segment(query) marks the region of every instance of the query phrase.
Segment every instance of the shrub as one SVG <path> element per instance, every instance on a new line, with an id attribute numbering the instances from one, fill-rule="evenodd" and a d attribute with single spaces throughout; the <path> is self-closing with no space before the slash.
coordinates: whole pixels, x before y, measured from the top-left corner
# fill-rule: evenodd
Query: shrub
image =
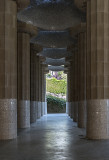
<path id="1" fill-rule="evenodd" d="M 47 81 L 47 92 L 58 94 L 66 94 L 67 82 L 64 80 L 58 80 L 55 78 L 51 78 L 53 79 L 47 79 L 46 83 Z"/>
<path id="2" fill-rule="evenodd" d="M 55 113 L 56 112 L 58 112 L 59 113 L 64 111 L 65 113 L 66 101 L 63 99 L 59 98 L 49 95 L 48 94 L 47 99 L 48 111 L 49 109 L 51 113 L 51 111 Z"/>

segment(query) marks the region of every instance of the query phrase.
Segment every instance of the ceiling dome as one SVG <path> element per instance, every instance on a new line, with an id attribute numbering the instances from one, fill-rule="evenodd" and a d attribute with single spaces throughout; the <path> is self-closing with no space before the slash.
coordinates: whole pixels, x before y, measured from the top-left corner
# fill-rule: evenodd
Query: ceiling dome
<path id="1" fill-rule="evenodd" d="M 18 20 L 28 23 L 30 23 L 39 28 L 46 30 L 64 30 L 80 23 L 84 18 L 84 14 L 78 9 L 74 3 L 74 0 L 31 0 L 31 2 L 29 6 L 23 10 L 18 13 Z"/>
<path id="2" fill-rule="evenodd" d="M 45 48 L 66 48 L 70 45 L 75 43 L 76 39 L 72 38 L 69 33 L 68 31 L 40 31 L 37 36 L 37 37 L 32 38 L 30 42 L 36 44 L 43 46 Z"/>
<path id="3" fill-rule="evenodd" d="M 67 49 L 68 48 L 44 48 L 43 51 L 38 54 L 40 56 L 51 58 L 56 59 L 60 59 L 60 58 L 72 56 L 72 52 L 68 52 Z"/>
<path id="4" fill-rule="evenodd" d="M 55 66 L 68 65 L 69 63 L 70 62 L 66 62 L 65 59 L 65 58 L 58 59 L 46 58 L 45 62 L 43 63 L 46 64 Z"/>
<path id="5" fill-rule="evenodd" d="M 64 66 L 48 66 L 48 70 L 55 71 L 64 71 L 68 69 L 64 68 Z"/>

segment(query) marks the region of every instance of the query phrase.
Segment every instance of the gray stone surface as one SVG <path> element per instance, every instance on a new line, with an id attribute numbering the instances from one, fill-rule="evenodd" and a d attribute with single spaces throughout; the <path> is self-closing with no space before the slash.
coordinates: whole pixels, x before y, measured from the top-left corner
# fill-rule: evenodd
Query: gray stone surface
<path id="1" fill-rule="evenodd" d="M 55 114 L 51 115 L 51 114 L 43 117 L 34 124 L 28 129 L 22 130 L 24 131 L 18 132 L 18 136 L 17 140 L 7 141 L 0 141 L 0 159 L 3 160 L 109 160 L 109 140 L 96 141 L 92 140 L 83 139 L 86 130 L 77 128 L 77 124 L 72 122 L 72 120 L 65 114 Z"/>
<path id="2" fill-rule="evenodd" d="M 0 138 L 1 140 L 8 139 L 12 139 L 17 137 L 17 100 L 15 99 L 0 99 Z"/>
<path id="3" fill-rule="evenodd" d="M 38 110 L 37 114 L 38 112 L 37 116 L 38 120 L 41 116 L 41 102 L 38 102 L 38 108 L 37 112 Z"/>
<path id="4" fill-rule="evenodd" d="M 68 28 L 72 27 L 80 23 L 83 18 L 81 19 L 82 15 L 83 16 L 82 12 L 79 11 L 72 0 L 66 0 L 66 2 L 62 0 L 55 0 L 50 1 L 46 0 L 42 1 L 43 0 L 34 1 L 31 0 L 31 5 L 26 8 L 18 13 L 18 20 L 28 23 L 30 23 L 33 25 L 38 27 L 39 28 L 46 30 L 64 30 Z"/>
<path id="5" fill-rule="evenodd" d="M 88 100 L 87 103 L 87 137 L 90 139 L 109 139 L 109 100 L 107 99 L 104 100 L 100 99 L 97 99 L 93 100 Z"/>
<path id="6" fill-rule="evenodd" d="M 47 115 L 47 102 L 45 102 L 45 110 L 44 115 Z"/>
<path id="7" fill-rule="evenodd" d="M 31 101 L 30 106 L 30 122 L 32 123 L 36 122 L 36 101 Z"/>
<path id="8" fill-rule="evenodd" d="M 41 102 L 41 116 L 44 116 L 45 106 L 45 102 Z"/>
<path id="9" fill-rule="evenodd" d="M 36 119 L 38 119 L 38 101 L 36 101 Z"/>
<path id="10" fill-rule="evenodd" d="M 28 100 L 20 100 L 22 101 L 18 101 L 18 105 L 17 112 L 18 110 L 17 114 L 18 126 L 18 128 L 26 128 L 30 127 L 30 101 Z"/>
<path id="11" fill-rule="evenodd" d="M 86 101 L 81 101 L 79 102 L 78 103 L 78 127 L 81 128 L 85 128 L 86 126 Z"/>

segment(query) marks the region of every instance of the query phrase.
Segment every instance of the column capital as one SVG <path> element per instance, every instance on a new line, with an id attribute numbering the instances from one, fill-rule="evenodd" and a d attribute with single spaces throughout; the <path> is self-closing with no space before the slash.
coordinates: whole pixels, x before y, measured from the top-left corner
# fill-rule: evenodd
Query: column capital
<path id="1" fill-rule="evenodd" d="M 73 37 L 77 35 L 77 34 L 82 32 L 86 32 L 86 23 L 80 23 L 80 24 L 74 27 L 70 28 L 70 33 L 72 37 L 73 35 Z"/>
<path id="2" fill-rule="evenodd" d="M 45 74 L 49 73 L 48 66 L 47 64 L 43 64 L 43 66 L 44 74 Z"/>
<path id="3" fill-rule="evenodd" d="M 30 24 L 25 24 L 27 23 L 21 22 L 19 21 L 17 24 L 18 32 L 25 33 L 31 34 L 29 35 L 32 36 L 36 36 L 38 32 L 37 27 L 34 26 Z"/>
<path id="4" fill-rule="evenodd" d="M 86 4 L 87 0 L 74 0 L 75 5 L 81 10 L 85 12 L 86 10 Z"/>
<path id="5" fill-rule="evenodd" d="M 40 59 L 40 64 L 43 65 L 41 66 L 46 65 L 42 63 L 45 62 L 46 58 L 41 56 L 38 58 Z"/>
<path id="6" fill-rule="evenodd" d="M 43 49 L 43 47 L 37 44 L 31 44 L 31 49 L 35 51 L 33 52 L 36 52 L 36 54 L 42 51 Z"/>
<path id="7" fill-rule="evenodd" d="M 18 12 L 19 11 L 25 8 L 30 4 L 30 0 L 16 0 L 18 8 Z"/>

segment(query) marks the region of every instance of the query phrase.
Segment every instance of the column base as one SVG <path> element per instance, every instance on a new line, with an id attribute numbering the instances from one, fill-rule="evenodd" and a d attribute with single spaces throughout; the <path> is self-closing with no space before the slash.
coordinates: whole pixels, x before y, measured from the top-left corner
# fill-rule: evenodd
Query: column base
<path id="1" fill-rule="evenodd" d="M 17 137 L 17 100 L 15 99 L 0 99 L 0 140 L 4 140 L 13 139 Z"/>
<path id="2" fill-rule="evenodd" d="M 45 104 L 44 115 L 47 115 L 47 102 L 45 102 Z"/>
<path id="3" fill-rule="evenodd" d="M 38 101 L 36 101 L 36 121 L 38 118 Z"/>
<path id="4" fill-rule="evenodd" d="M 71 117 L 71 102 L 66 102 L 66 111 L 69 117 L 70 115 Z"/>
<path id="5" fill-rule="evenodd" d="M 74 115 L 74 102 L 70 102 L 70 106 L 71 110 L 70 118 L 73 119 Z"/>
<path id="6" fill-rule="evenodd" d="M 78 102 L 78 127 L 81 128 L 86 128 L 86 101 L 80 101 L 82 102 Z"/>
<path id="7" fill-rule="evenodd" d="M 41 117 L 41 102 L 38 102 L 38 107 L 37 118 L 40 119 Z"/>
<path id="8" fill-rule="evenodd" d="M 30 126 L 30 101 L 28 100 L 20 100 L 22 101 L 18 101 L 18 128 L 29 128 Z"/>
<path id="9" fill-rule="evenodd" d="M 99 99 L 101 100 L 88 100 L 87 103 L 87 126 L 86 137 L 90 139 L 109 139 L 109 100 L 105 100 Z"/>
<path id="10" fill-rule="evenodd" d="M 74 102 L 74 109 L 73 113 L 74 111 L 73 120 L 74 122 L 78 122 L 78 102 Z"/>
<path id="11" fill-rule="evenodd" d="M 30 106 L 30 123 L 35 123 L 36 121 L 36 101 L 31 101 Z"/>
<path id="12" fill-rule="evenodd" d="M 41 116 L 44 116 L 45 108 L 45 102 L 41 102 Z"/>
<path id="13" fill-rule="evenodd" d="M 66 114 L 70 115 L 69 114 L 68 102 L 66 102 Z"/>

